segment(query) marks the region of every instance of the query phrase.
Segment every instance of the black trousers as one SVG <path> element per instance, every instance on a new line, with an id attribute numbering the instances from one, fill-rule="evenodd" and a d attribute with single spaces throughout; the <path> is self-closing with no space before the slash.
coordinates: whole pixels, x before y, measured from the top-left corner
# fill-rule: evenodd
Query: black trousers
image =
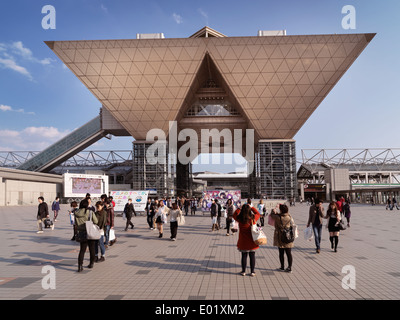
<path id="1" fill-rule="evenodd" d="M 154 215 L 147 215 L 147 222 L 149 226 L 149 228 L 153 228 L 153 219 Z"/>
<path id="2" fill-rule="evenodd" d="M 178 226 L 178 222 L 176 221 L 174 222 L 170 222 L 171 240 L 172 238 L 176 238 L 177 234 Z"/>
<path id="3" fill-rule="evenodd" d="M 83 265 L 84 256 L 86 251 L 87 247 L 89 247 L 90 259 L 90 264 L 93 264 L 95 259 L 95 249 L 96 241 L 98 240 L 88 240 L 80 242 L 80 250 L 78 258 L 78 265 Z"/>
<path id="4" fill-rule="evenodd" d="M 230 233 L 230 226 L 232 222 L 232 218 L 228 217 L 227 219 L 226 217 L 226 226 L 227 234 Z"/>
<path id="5" fill-rule="evenodd" d="M 291 268 L 292 266 L 292 262 L 293 260 L 291 252 L 291 248 L 279 248 L 279 257 L 281 265 L 281 268 L 284 269 L 284 254 L 286 253 L 288 260 L 288 267 Z"/>
<path id="6" fill-rule="evenodd" d="M 125 230 L 127 230 L 129 226 L 130 225 L 133 229 L 134 226 L 132 222 L 131 223 L 131 218 L 133 217 L 127 217 L 126 226 Z"/>
<path id="7" fill-rule="evenodd" d="M 250 260 L 250 265 L 251 273 L 254 273 L 255 265 L 255 252 L 242 252 L 242 257 L 241 261 L 242 269 L 243 274 L 246 270 L 247 264 L 247 257 L 249 254 Z"/>

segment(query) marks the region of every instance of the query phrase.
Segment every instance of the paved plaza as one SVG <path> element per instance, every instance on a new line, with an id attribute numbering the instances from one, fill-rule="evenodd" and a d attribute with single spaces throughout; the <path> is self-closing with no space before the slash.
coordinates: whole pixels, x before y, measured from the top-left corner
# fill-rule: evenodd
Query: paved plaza
<path id="1" fill-rule="evenodd" d="M 273 238 L 273 226 L 264 226 L 268 239 L 268 245 L 261 247 L 256 254 L 256 277 L 240 276 L 240 253 L 236 250 L 237 235 L 227 237 L 225 230 L 210 233 L 211 219 L 198 211 L 196 216 L 186 216 L 186 224 L 178 228 L 178 241 L 170 241 L 169 223 L 166 227 L 163 238 L 159 240 L 157 231 L 148 230 L 145 216 L 133 217 L 135 229 L 123 232 L 125 221 L 120 217 L 116 218 L 117 243 L 106 250 L 106 262 L 96 263 L 93 269 L 86 269 L 81 273 L 76 273 L 79 244 L 71 240 L 72 232 L 67 213 L 68 205 L 63 205 L 54 230 L 44 229 L 44 234 L 36 234 L 36 206 L 26 207 L 0 207 L 0 218 L 2 222 L 0 229 L 1 252 L 0 257 L 0 299 L 27 300 L 43 299 L 154 300 L 360 300 L 368 299 L 382 300 L 396 300 L 400 298 L 400 252 L 398 227 L 400 220 L 400 210 L 388 211 L 382 206 L 352 205 L 352 215 L 351 228 L 341 232 L 337 253 L 331 252 L 328 231 L 324 228 L 321 254 L 316 254 L 314 242 L 305 241 L 303 235 L 309 208 L 305 203 L 289 209 L 301 231 L 293 249 L 293 274 L 276 271 L 279 266 L 278 249 L 272 246 Z M 355 271 L 355 289 L 342 287 L 342 279 L 350 274 L 342 273 L 343 266 L 353 266 Z M 45 266 L 53 266 L 56 273 L 55 279 L 56 289 L 43 289 L 42 280 L 47 274 Z M 89 253 L 85 257 L 84 267 L 88 264 Z"/>

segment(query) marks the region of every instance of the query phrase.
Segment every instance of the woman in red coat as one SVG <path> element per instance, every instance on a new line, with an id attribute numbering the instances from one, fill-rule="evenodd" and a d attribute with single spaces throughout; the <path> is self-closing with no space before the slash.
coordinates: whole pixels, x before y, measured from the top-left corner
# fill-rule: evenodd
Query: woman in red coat
<path id="1" fill-rule="evenodd" d="M 253 207 L 247 204 L 244 204 L 241 209 L 236 210 L 233 216 L 234 220 L 238 221 L 239 227 L 239 238 L 237 244 L 238 249 L 242 254 L 241 262 L 242 268 L 241 275 L 243 276 L 247 275 L 245 274 L 247 263 L 247 257 L 249 254 L 250 260 L 251 276 L 255 276 L 255 251 L 260 247 L 254 243 L 251 232 L 251 225 L 256 223 L 260 217 L 260 213 Z"/>

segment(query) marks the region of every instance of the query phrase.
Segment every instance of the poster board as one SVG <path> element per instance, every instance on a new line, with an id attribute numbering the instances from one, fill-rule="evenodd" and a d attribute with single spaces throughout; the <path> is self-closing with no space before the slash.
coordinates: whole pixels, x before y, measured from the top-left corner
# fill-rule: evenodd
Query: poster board
<path id="1" fill-rule="evenodd" d="M 200 200 L 201 210 L 204 211 L 209 211 L 212 203 L 212 199 L 217 199 L 219 204 L 221 204 L 221 206 L 225 206 L 228 199 L 232 199 L 233 203 L 236 208 L 238 207 L 241 200 L 241 191 L 239 190 L 209 190 L 203 192 L 202 199 Z"/>
<path id="2" fill-rule="evenodd" d="M 84 198 L 88 192 L 93 197 L 99 197 L 103 194 L 108 194 L 108 176 L 104 175 L 97 175 L 77 174 L 65 173 L 63 175 L 64 197 L 77 197 Z"/>
<path id="3" fill-rule="evenodd" d="M 132 199 L 132 202 L 134 206 L 135 211 L 145 211 L 145 208 L 147 201 L 149 191 L 111 191 L 109 196 L 112 196 L 115 203 L 114 211 L 117 212 L 123 212 L 125 206 L 128 201 L 128 199 Z"/>

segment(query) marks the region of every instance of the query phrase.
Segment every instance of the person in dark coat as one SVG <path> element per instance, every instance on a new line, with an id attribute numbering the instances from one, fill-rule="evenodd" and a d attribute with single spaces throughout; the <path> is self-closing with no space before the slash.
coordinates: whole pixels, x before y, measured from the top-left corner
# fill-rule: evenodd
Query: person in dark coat
<path id="1" fill-rule="evenodd" d="M 233 222 L 234 206 L 232 200 L 233 199 L 228 199 L 227 203 L 226 204 L 226 208 L 225 208 L 227 213 L 226 222 L 226 228 L 227 232 L 226 235 L 228 236 L 230 235 L 231 223 Z M 232 231 L 232 235 L 234 234 Z"/>
<path id="2" fill-rule="evenodd" d="M 44 202 L 44 199 L 41 195 L 38 199 L 39 204 L 38 206 L 37 219 L 37 223 L 38 229 L 37 233 L 43 233 L 42 223 L 44 223 L 44 219 L 45 220 L 50 217 L 49 216 L 48 206 L 46 202 Z"/>
<path id="3" fill-rule="evenodd" d="M 131 221 L 133 215 L 137 216 L 132 202 L 132 199 L 128 199 L 128 203 L 126 203 L 124 210 L 125 216 L 126 214 L 126 220 L 127 218 L 126 224 L 125 231 L 127 231 L 130 224 L 132 230 L 134 227 L 133 223 Z"/>
<path id="4" fill-rule="evenodd" d="M 316 249 L 316 253 L 320 253 L 320 247 L 322 231 L 323 222 L 324 214 L 324 209 L 322 205 L 323 201 L 318 199 L 316 199 L 314 205 L 310 206 L 309 213 L 309 218 L 307 224 L 307 229 L 311 223 L 313 225 L 312 226 L 314 234 Z"/>
<path id="5" fill-rule="evenodd" d="M 212 223 L 212 227 L 211 231 L 218 230 L 217 218 L 218 212 L 217 213 L 218 209 L 216 202 L 213 198 L 212 203 L 210 208 Z"/>
<path id="6" fill-rule="evenodd" d="M 107 212 L 108 211 L 104 210 L 104 205 L 102 201 L 98 201 L 96 204 L 96 210 L 95 214 L 97 218 L 98 222 L 97 224 L 99 227 L 101 236 L 99 240 L 96 240 L 95 249 L 95 262 L 101 262 L 105 261 L 105 251 L 104 238 L 106 226 L 107 216 Z M 101 256 L 102 257 L 98 258 L 98 250 L 100 246 L 100 250 Z"/>
<path id="7" fill-rule="evenodd" d="M 58 221 L 57 220 L 58 214 L 60 210 L 60 208 L 59 197 L 56 197 L 52 204 L 52 210 L 54 214 L 54 222 Z"/>

